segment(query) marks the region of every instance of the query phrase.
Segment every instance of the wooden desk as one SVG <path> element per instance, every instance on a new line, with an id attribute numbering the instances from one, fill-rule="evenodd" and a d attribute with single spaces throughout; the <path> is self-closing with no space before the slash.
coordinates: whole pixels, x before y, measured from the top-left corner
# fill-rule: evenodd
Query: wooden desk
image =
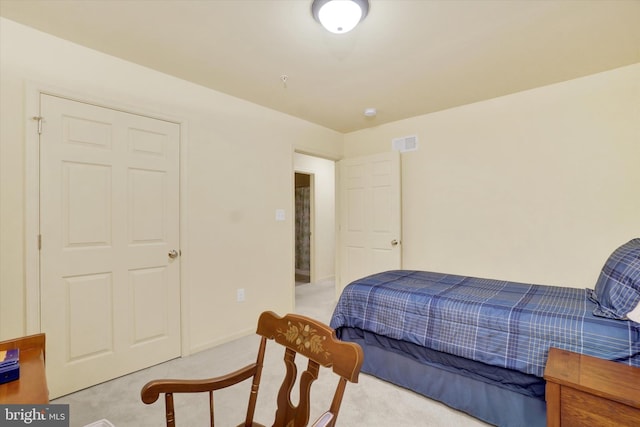
<path id="1" fill-rule="evenodd" d="M 599 426 L 614 427 L 631 426 L 636 427 L 640 425 L 640 369 L 619 363 L 558 349 L 551 347 L 545 369 L 547 413 L 547 427 L 587 426 L 594 427 Z"/>
<path id="2" fill-rule="evenodd" d="M 20 367 L 20 379 L 3 384 L 0 384 L 0 404 L 45 404 L 49 402 L 49 394 L 46 381 L 45 362 L 45 334 L 37 334 L 12 340 L 4 341 L 0 342 L 0 350 L 8 350 L 18 348 L 20 351 L 19 359 Z"/>

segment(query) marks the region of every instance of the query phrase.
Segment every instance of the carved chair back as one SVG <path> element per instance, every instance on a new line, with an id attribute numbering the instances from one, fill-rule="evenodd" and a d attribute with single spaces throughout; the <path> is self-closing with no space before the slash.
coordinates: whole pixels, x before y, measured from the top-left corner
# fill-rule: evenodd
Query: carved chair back
<path id="1" fill-rule="evenodd" d="M 175 415 L 173 397 L 173 393 L 209 393 L 210 425 L 214 427 L 214 417 L 213 392 L 252 378 L 252 382 L 245 421 L 238 427 L 265 427 L 253 420 L 261 379 L 267 341 L 272 340 L 285 348 L 284 353 L 285 375 L 277 396 L 277 407 L 273 427 L 305 427 L 309 423 L 311 403 L 310 392 L 312 384 L 318 377 L 320 366 L 330 368 L 339 377 L 330 406 L 312 426 L 317 427 L 331 427 L 335 425 L 347 382 L 357 382 L 363 359 L 363 352 L 358 344 L 338 340 L 333 329 L 323 323 L 302 315 L 291 314 L 281 317 L 272 312 L 263 312 L 259 319 L 256 333 L 262 337 L 260 343 L 256 362 L 227 375 L 203 380 L 157 380 L 146 383 L 141 392 L 142 401 L 148 404 L 154 403 L 161 393 L 165 395 L 165 407 L 167 427 L 175 427 Z M 307 367 L 298 378 L 296 359 L 297 354 L 307 359 Z M 291 395 L 297 381 L 299 381 L 298 405 L 293 405 Z"/>

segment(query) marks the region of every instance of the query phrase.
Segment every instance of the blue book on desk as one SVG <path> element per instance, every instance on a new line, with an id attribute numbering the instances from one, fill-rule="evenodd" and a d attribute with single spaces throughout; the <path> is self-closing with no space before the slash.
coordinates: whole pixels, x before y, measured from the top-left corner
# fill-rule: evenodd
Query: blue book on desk
<path id="1" fill-rule="evenodd" d="M 4 350 L 0 351 L 0 384 L 19 379 L 19 349 L 13 349 L 11 350 Z"/>
<path id="2" fill-rule="evenodd" d="M 19 349 L 13 349 L 11 350 L 4 350 L 0 351 L 0 368 L 17 364 L 19 361 Z"/>

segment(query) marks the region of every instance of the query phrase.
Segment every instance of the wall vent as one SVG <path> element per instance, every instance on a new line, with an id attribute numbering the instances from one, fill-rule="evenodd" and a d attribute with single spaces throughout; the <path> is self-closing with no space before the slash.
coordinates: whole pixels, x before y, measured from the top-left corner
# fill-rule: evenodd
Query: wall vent
<path id="1" fill-rule="evenodd" d="M 397 151 L 403 152 L 412 151 L 416 151 L 418 148 L 418 140 L 417 135 L 408 136 L 399 138 L 394 138 L 392 141 L 392 148 Z"/>

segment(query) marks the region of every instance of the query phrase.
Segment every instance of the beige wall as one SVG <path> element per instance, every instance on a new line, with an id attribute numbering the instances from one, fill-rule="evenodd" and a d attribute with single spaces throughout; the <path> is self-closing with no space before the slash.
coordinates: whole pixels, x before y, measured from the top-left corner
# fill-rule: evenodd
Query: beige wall
<path id="1" fill-rule="evenodd" d="M 335 273 L 335 161 L 307 155 L 295 152 L 294 162 L 296 171 L 307 173 L 313 175 L 314 188 L 313 215 L 315 228 L 313 241 L 314 245 L 312 252 L 315 258 L 312 262 L 313 276 L 312 280 L 319 281 L 333 278 Z"/>
<path id="2" fill-rule="evenodd" d="M 609 253 L 620 244 L 640 235 L 640 63 L 607 72 L 398 122 L 349 134 L 345 138 L 345 158 L 390 150 L 391 138 L 418 134 L 420 150 L 402 154 L 403 268 L 431 270 L 529 282 L 577 287 L 593 287 L 599 271 Z"/>
<path id="3" fill-rule="evenodd" d="M 293 150 L 335 159 L 373 153 L 389 150 L 391 138 L 415 134 L 420 137 L 420 151 L 402 154 L 404 267 L 577 287 L 592 286 L 604 260 L 614 247 L 640 234 L 640 167 L 640 64 L 344 135 L 40 33 L 0 18 L 0 339 L 25 333 L 25 267 L 25 202 L 30 195 L 25 188 L 25 128 L 36 111 L 27 111 L 25 86 L 31 81 L 115 106 L 174 117 L 185 123 L 184 203 L 183 260 L 188 353 L 253 330 L 256 313 L 267 308 L 283 312 L 291 309 L 293 302 Z M 236 288 L 245 287 L 247 302 L 235 303 Z M 274 211 L 285 208 L 287 221 L 275 222 Z"/>
<path id="4" fill-rule="evenodd" d="M 27 263 L 25 249 L 25 234 L 25 202 L 30 195 L 25 188 L 25 127 L 34 128 L 27 120 L 38 111 L 26 111 L 25 88 L 30 82 L 51 87 L 111 106 L 176 118 L 184 123 L 186 132 L 183 166 L 184 227 L 182 231 L 183 285 L 186 289 L 185 320 L 188 352 L 204 348 L 254 330 L 258 313 L 266 309 L 283 313 L 293 308 L 293 150 L 311 152 L 331 158 L 340 158 L 343 135 L 332 131 L 79 46 L 2 19 L 0 23 L 0 290 L 0 339 L 25 334 L 25 271 Z M 287 221 L 275 222 L 275 209 L 285 209 Z M 236 303 L 236 288 L 245 288 L 246 302 Z"/>

